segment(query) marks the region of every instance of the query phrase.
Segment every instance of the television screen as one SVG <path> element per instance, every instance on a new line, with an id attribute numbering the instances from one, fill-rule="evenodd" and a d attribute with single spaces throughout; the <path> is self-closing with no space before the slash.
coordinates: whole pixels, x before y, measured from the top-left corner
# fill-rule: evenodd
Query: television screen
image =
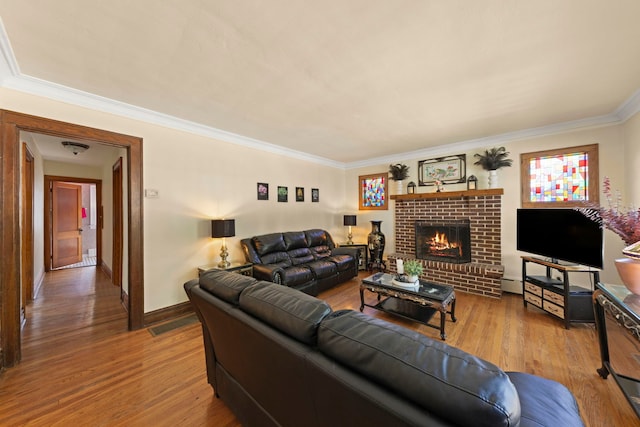
<path id="1" fill-rule="evenodd" d="M 555 263 L 563 261 L 602 269 L 604 240 L 603 230 L 599 224 L 576 210 L 568 209 L 517 209 L 517 250 L 548 258 Z"/>

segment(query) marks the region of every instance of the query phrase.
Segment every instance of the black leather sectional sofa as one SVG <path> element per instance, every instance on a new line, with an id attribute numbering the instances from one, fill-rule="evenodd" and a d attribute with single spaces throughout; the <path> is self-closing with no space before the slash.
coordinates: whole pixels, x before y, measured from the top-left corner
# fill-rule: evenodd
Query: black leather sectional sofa
<path id="1" fill-rule="evenodd" d="M 543 426 L 583 426 L 576 402 L 570 391 L 560 383 L 525 373 L 507 372 L 484 360 L 405 328 L 352 310 L 333 311 L 325 302 L 296 290 L 225 271 L 211 271 L 183 285 L 202 324 L 208 380 L 215 392 L 246 426 L 492 426 L 538 427 Z"/>
<path id="2" fill-rule="evenodd" d="M 323 291 L 358 275 L 358 261 L 359 253 L 357 249 L 345 247 L 336 247 L 330 234 L 324 230 L 318 229 L 302 231 L 271 233 L 241 240 L 241 244 L 246 260 L 253 263 L 253 276 L 259 279 L 273 282 L 297 289 L 314 296 Z"/>

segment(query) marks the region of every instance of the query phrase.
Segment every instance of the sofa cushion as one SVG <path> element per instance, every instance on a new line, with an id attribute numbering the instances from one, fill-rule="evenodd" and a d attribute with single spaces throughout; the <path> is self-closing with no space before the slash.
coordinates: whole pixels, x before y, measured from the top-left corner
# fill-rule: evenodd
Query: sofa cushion
<path id="1" fill-rule="evenodd" d="M 506 372 L 520 396 L 521 412 L 521 427 L 530 426 L 556 425 L 566 427 L 583 427 L 577 403 L 572 393 L 563 385 L 557 382 L 530 374 L 518 372 Z"/>
<path id="2" fill-rule="evenodd" d="M 317 330 L 321 320 L 331 312 L 330 306 L 325 302 L 294 289 L 285 287 L 268 282 L 260 282 L 246 288 L 240 296 L 240 308 L 247 313 L 252 315 L 295 339 L 309 345 L 315 346 L 317 339 Z"/>
<path id="3" fill-rule="evenodd" d="M 337 265 L 331 261 L 323 260 L 315 260 L 317 261 L 309 262 L 307 265 L 311 270 L 316 278 L 320 279 L 332 276 L 337 274 Z"/>
<path id="4" fill-rule="evenodd" d="M 304 248 L 299 248 L 287 251 L 287 253 L 290 258 L 293 265 L 297 265 L 306 263 L 310 262 L 314 260 L 314 258 L 309 248 L 303 247 Z"/>
<path id="5" fill-rule="evenodd" d="M 329 246 L 327 245 L 321 245 L 319 246 L 315 246 L 310 248 L 313 255 L 316 259 L 320 259 L 330 257 L 331 255 L 331 250 Z"/>
<path id="6" fill-rule="evenodd" d="M 282 279 L 281 283 L 287 286 L 294 286 L 310 282 L 314 280 L 314 276 L 311 270 L 305 265 L 300 265 L 298 266 L 291 266 L 283 269 L 282 274 Z"/>
<path id="7" fill-rule="evenodd" d="M 308 248 L 309 246 L 306 237 L 305 233 L 301 231 L 297 232 L 287 232 L 283 233 L 283 238 L 286 246 L 286 250 L 289 251 L 300 248 Z"/>
<path id="8" fill-rule="evenodd" d="M 287 267 L 293 264 L 287 252 L 272 252 L 261 256 L 261 262 L 264 264 L 273 264 L 279 267 Z"/>
<path id="9" fill-rule="evenodd" d="M 334 263 L 335 263 L 338 271 L 342 272 L 347 270 L 354 265 L 354 258 L 350 255 L 333 255 L 325 259 Z"/>
<path id="10" fill-rule="evenodd" d="M 256 251 L 261 257 L 266 254 L 274 252 L 282 252 L 286 250 L 286 247 L 282 233 L 274 233 L 258 236 L 253 237 L 252 240 L 253 245 Z"/>
<path id="11" fill-rule="evenodd" d="M 496 366 L 479 358 L 405 328 L 350 310 L 345 310 L 331 314 L 322 322 L 318 331 L 318 347 L 321 352 L 350 368 L 388 388 L 456 425 L 494 426 L 517 426 L 520 420 L 520 406 L 518 393 L 506 374 Z"/>
<path id="12" fill-rule="evenodd" d="M 221 270 L 211 270 L 202 274 L 199 279 L 199 283 L 201 288 L 223 300 L 234 305 L 238 305 L 240 293 L 247 287 L 256 283 L 258 281 L 252 277 Z"/>

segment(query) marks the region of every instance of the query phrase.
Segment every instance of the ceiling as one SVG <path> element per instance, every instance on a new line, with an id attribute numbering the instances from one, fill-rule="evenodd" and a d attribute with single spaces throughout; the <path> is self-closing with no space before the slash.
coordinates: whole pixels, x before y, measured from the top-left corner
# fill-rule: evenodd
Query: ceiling
<path id="1" fill-rule="evenodd" d="M 50 83 L 154 112 L 160 117 L 179 120 L 236 137 L 349 166 L 375 158 L 386 158 L 454 143 L 489 144 L 523 134 L 532 129 L 553 128 L 563 123 L 591 123 L 604 115 L 615 122 L 618 110 L 640 89 L 640 0 L 342 0 L 338 1 L 278 0 L 263 1 L 165 0 L 108 1 L 64 0 L 45 2 L 0 0 L 0 15 L 6 32 L 5 57 L 9 50 L 15 61 L 10 77 Z"/>

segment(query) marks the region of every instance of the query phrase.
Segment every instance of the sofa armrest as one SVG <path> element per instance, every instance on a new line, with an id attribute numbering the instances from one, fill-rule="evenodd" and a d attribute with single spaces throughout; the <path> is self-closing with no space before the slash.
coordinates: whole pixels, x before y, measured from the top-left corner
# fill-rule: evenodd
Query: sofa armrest
<path id="1" fill-rule="evenodd" d="M 263 280 L 279 284 L 282 284 L 282 276 L 283 272 L 282 268 L 276 265 L 266 264 L 253 264 L 253 277 L 260 280 Z"/>

